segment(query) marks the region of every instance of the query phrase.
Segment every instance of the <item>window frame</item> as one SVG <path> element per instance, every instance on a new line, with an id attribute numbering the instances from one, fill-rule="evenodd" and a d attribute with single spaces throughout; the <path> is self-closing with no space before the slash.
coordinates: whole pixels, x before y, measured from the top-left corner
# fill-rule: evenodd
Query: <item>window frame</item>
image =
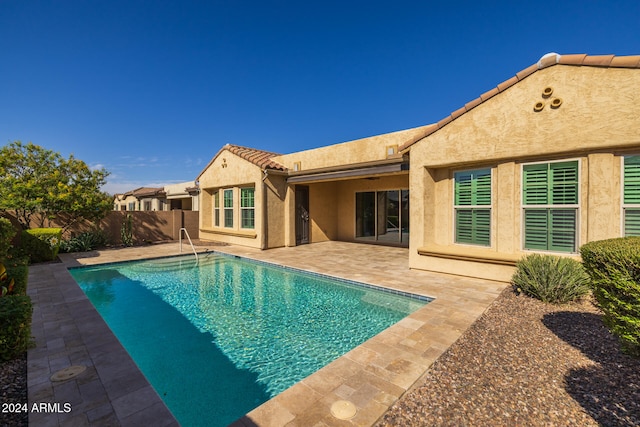
<path id="1" fill-rule="evenodd" d="M 255 229 L 255 187 L 240 187 L 240 229 Z M 245 219 L 249 219 L 249 218 L 245 218 L 245 213 L 250 215 L 250 224 L 245 226 Z M 245 191 L 250 191 L 251 196 L 249 200 L 249 198 L 245 198 Z M 245 206 L 245 201 L 250 201 L 252 206 Z"/>
<path id="2" fill-rule="evenodd" d="M 521 174 L 520 178 L 521 216 L 521 247 L 523 251 L 546 252 L 555 253 L 574 254 L 578 253 L 580 232 L 581 194 L 581 188 L 582 162 L 580 158 L 563 159 L 522 163 L 520 170 Z M 562 163 L 575 163 L 576 176 L 575 183 L 575 199 L 576 203 L 550 203 L 549 199 L 552 195 L 555 187 L 554 182 L 549 188 L 551 165 Z M 526 199 L 525 170 L 526 166 L 534 166 L 536 165 L 547 165 L 546 171 L 547 175 L 546 179 L 547 183 L 545 188 L 546 194 L 546 203 L 534 204 L 536 203 L 525 203 Z M 560 249 L 559 245 L 553 245 L 552 238 L 553 233 L 550 224 L 554 219 L 551 214 L 558 213 L 557 220 L 560 225 L 562 221 L 562 211 L 573 211 L 574 214 L 573 219 L 574 226 L 573 241 L 573 248 L 570 250 L 564 250 Z M 532 247 L 527 247 L 527 212 L 540 211 L 546 211 L 545 224 L 547 229 L 546 248 Z"/>
<path id="3" fill-rule="evenodd" d="M 220 227 L 220 190 L 216 190 L 212 195 L 213 203 L 213 226 L 216 227 Z"/>
<path id="4" fill-rule="evenodd" d="M 453 194 L 453 234 L 452 238 L 455 245 L 470 245 L 476 247 L 482 247 L 489 248 L 492 246 L 493 204 L 493 167 L 481 167 L 483 168 L 466 169 L 456 170 L 452 172 Z M 477 187 L 477 179 L 472 178 L 469 196 L 470 200 L 469 204 L 463 204 L 459 203 L 457 179 L 457 176 L 466 173 L 471 174 L 484 172 L 489 171 L 489 189 L 488 204 L 477 203 L 473 203 L 474 196 L 478 202 L 477 197 L 478 193 L 473 191 L 473 187 Z M 460 241 L 459 238 L 458 218 L 459 212 L 470 211 L 471 230 L 470 228 L 471 237 L 470 241 Z M 477 237 L 479 225 L 478 222 L 483 219 L 478 217 L 478 213 L 488 211 L 488 229 L 486 242 L 478 242 L 473 236 Z"/>
<path id="5" fill-rule="evenodd" d="M 223 189 L 223 224 L 224 228 L 234 228 L 234 204 L 233 206 L 234 198 L 234 192 L 233 188 L 229 189 Z M 230 206 L 227 206 L 227 201 L 230 200 Z M 227 199 L 227 194 L 230 194 L 230 198 Z"/>
<path id="6" fill-rule="evenodd" d="M 621 212 L 621 216 L 620 235 L 623 237 L 640 236 L 640 154 L 629 154 L 621 156 L 621 188 L 620 192 Z M 636 196 L 637 202 L 635 203 L 630 203 L 626 202 L 626 169 L 626 159 L 635 157 L 638 161 L 638 166 L 637 187 L 638 196 Z M 635 211 L 638 216 L 636 225 L 637 229 L 636 233 L 628 234 L 627 231 L 627 211 L 631 211 Z"/>

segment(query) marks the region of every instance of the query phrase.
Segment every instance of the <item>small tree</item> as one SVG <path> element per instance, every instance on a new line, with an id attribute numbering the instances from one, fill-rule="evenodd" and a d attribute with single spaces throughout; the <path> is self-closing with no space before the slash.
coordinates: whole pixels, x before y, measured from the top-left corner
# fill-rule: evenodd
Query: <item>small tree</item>
<path id="1" fill-rule="evenodd" d="M 81 219 L 95 221 L 103 218 L 113 205 L 110 196 L 100 190 L 109 173 L 104 169 L 90 170 L 86 163 L 71 156 L 66 160 L 60 154 L 30 143 L 26 144 L 16 141 L 0 149 L 0 211 L 12 210 L 23 229 L 29 229 L 33 220 L 37 227 L 48 227 L 53 219 L 64 220 L 64 224 L 59 224 L 64 230 Z M 64 218 L 59 215 L 65 213 Z"/>

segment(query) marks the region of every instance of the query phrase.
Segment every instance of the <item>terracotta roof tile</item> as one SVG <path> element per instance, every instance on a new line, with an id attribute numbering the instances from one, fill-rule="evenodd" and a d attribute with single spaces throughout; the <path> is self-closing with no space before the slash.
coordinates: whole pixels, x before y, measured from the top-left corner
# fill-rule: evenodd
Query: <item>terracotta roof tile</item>
<path id="1" fill-rule="evenodd" d="M 587 55 L 585 54 L 571 54 L 569 55 L 561 55 L 559 59 L 558 63 L 564 65 L 582 65 L 584 60 Z"/>
<path id="2" fill-rule="evenodd" d="M 534 64 L 521 71 L 516 74 L 516 76 L 518 80 L 522 80 L 537 71 L 539 68 L 537 64 Z"/>
<path id="3" fill-rule="evenodd" d="M 285 167 L 270 159 L 275 156 L 279 156 L 280 154 L 252 148 L 229 144 L 222 147 L 225 148 L 232 153 L 264 169 L 271 169 L 285 171 Z"/>
<path id="4" fill-rule="evenodd" d="M 455 111 L 448 116 L 442 119 L 428 129 L 424 137 L 428 136 L 446 125 L 499 93 L 504 91 L 540 69 L 546 68 L 558 64 L 567 65 L 630 68 L 640 68 L 640 55 L 630 56 L 600 55 L 595 55 L 591 56 L 584 54 L 561 55 L 554 53 L 550 53 L 545 55 L 535 64 L 528 67 L 509 79 L 501 83 L 496 87 L 486 92 L 479 97 L 465 104 L 465 106 Z M 398 148 L 401 151 L 405 150 L 422 138 L 412 141 L 407 142 Z"/>
<path id="5" fill-rule="evenodd" d="M 613 58 L 610 64 L 610 67 L 636 68 L 640 68 L 640 55 L 633 56 L 617 56 Z"/>
<path id="6" fill-rule="evenodd" d="M 500 92 L 498 88 L 494 88 L 490 90 L 481 95 L 480 98 L 482 101 L 483 102 L 492 97 Z"/>
<path id="7" fill-rule="evenodd" d="M 592 66 L 601 66 L 608 67 L 615 55 L 599 55 L 597 56 L 586 56 L 583 61 L 583 65 Z"/>
<path id="8" fill-rule="evenodd" d="M 482 103 L 482 102 L 481 98 L 477 98 L 465 104 L 465 108 L 467 112 L 468 111 L 480 104 Z"/>
<path id="9" fill-rule="evenodd" d="M 501 92 L 512 86 L 516 84 L 519 80 L 517 76 L 515 76 L 511 78 L 502 83 L 498 84 L 497 89 Z"/>
<path id="10" fill-rule="evenodd" d="M 451 113 L 452 120 L 463 114 L 467 111 L 466 106 L 465 106 Z"/>
<path id="11" fill-rule="evenodd" d="M 448 116 L 444 118 L 437 122 L 438 128 L 434 129 L 434 131 L 444 126 L 453 120 L 451 116 Z"/>

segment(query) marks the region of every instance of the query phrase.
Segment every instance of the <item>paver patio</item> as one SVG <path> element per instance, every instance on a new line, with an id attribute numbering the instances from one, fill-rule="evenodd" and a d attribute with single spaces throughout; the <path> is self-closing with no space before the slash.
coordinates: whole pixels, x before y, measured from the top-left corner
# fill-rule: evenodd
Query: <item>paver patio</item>
<path id="1" fill-rule="evenodd" d="M 373 424 L 396 400 L 416 383 L 429 367 L 488 307 L 507 285 L 503 283 L 438 274 L 408 269 L 408 249 L 340 242 L 324 242 L 294 247 L 264 251 L 238 246 L 197 246 L 198 251 L 213 250 L 436 298 L 432 302 L 252 411 L 236 422 L 236 426 L 368 426 Z M 166 426 L 178 424 L 68 272 L 67 267 L 173 255 L 181 253 L 177 242 L 158 245 L 75 254 L 61 254 L 61 262 L 30 267 L 29 292 L 34 302 L 33 331 L 37 346 L 28 352 L 28 381 L 29 407 L 35 402 L 71 403 L 71 412 L 30 412 L 30 424 L 40 426 L 111 425 L 135 426 L 142 425 Z M 331 406 L 337 401 L 350 401 L 358 410 L 352 419 L 342 420 L 331 415 Z M 53 373 L 73 365 L 87 366 L 86 371 L 71 380 L 56 382 L 49 380 Z"/>

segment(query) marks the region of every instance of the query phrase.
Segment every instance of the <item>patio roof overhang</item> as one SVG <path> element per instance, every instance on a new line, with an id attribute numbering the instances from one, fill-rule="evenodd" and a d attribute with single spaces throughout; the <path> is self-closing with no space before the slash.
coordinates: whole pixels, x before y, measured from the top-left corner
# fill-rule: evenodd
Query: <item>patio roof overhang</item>
<path id="1" fill-rule="evenodd" d="M 408 173 L 409 169 L 409 161 L 406 159 L 393 159 L 389 161 L 377 162 L 374 164 L 366 164 L 352 165 L 342 168 L 326 168 L 295 172 L 290 172 L 286 182 L 293 184 L 297 184 L 340 180 L 365 178 L 403 173 Z"/>

